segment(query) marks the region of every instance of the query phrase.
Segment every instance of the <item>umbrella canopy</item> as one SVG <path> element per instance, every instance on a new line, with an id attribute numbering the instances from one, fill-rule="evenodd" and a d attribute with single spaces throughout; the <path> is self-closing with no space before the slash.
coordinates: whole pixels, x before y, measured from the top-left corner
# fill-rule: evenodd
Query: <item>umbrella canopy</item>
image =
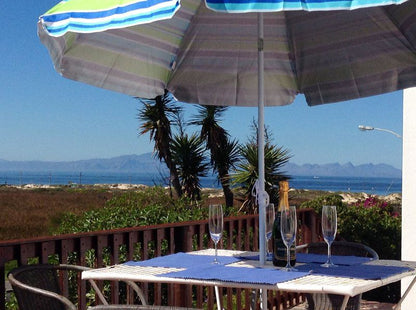
<path id="1" fill-rule="evenodd" d="M 110 9 L 104 6 L 110 1 L 87 1 L 73 0 L 63 2 L 41 17 L 38 26 L 39 36 L 49 51 L 57 71 L 65 77 L 137 97 L 152 98 L 162 94 L 168 89 L 181 101 L 208 105 L 257 106 L 258 102 L 258 52 L 257 13 L 229 15 L 207 9 L 203 0 L 166 1 L 142 1 Z M 313 105 L 370 96 L 413 86 L 416 79 L 416 0 L 410 0 L 402 4 L 353 10 L 307 12 L 303 11 L 283 11 L 264 14 L 264 102 L 266 106 L 290 104 L 298 93 L 304 93 L 308 104 Z M 87 13 L 96 2 L 100 3 L 103 12 Z M 216 8 L 224 6 L 223 1 L 211 0 Z M 147 23 L 159 18 L 166 19 L 153 23 Z M 138 23 L 142 24 L 125 28 L 124 26 Z M 149 2 L 155 7 L 143 7 Z M 84 4 L 77 8 L 77 2 Z M 81 33 L 91 30 L 95 33 Z M 133 13 L 125 13 L 131 8 Z"/>
<path id="2" fill-rule="evenodd" d="M 273 1 L 207 0 L 208 9 L 203 0 L 143 0 L 65 0 L 39 18 L 38 31 L 41 41 L 48 49 L 57 71 L 65 77 L 137 97 L 152 98 L 163 94 L 166 88 L 180 101 L 207 105 L 248 106 L 259 106 L 259 188 L 257 192 L 259 200 L 259 232 L 260 264 L 265 262 L 265 219 L 264 208 L 268 199 L 264 189 L 264 125 L 263 120 L 264 106 L 291 104 L 297 94 L 304 93 L 309 106 L 380 94 L 416 85 L 416 0 L 401 1 L 381 0 L 299 0 Z M 225 14 L 230 11 L 243 14 Z"/>

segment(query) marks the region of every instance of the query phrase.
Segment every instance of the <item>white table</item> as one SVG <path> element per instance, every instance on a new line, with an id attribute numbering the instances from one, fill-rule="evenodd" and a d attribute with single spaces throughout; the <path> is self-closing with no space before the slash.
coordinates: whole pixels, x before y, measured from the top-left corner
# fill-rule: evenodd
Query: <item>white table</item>
<path id="1" fill-rule="evenodd" d="M 389 260 L 377 260 L 365 263 L 369 265 L 407 267 L 411 269 L 380 280 L 370 280 L 355 278 L 350 278 L 335 276 L 309 274 L 303 277 L 275 284 L 259 284 L 239 282 L 212 280 L 187 279 L 164 276 L 165 273 L 185 270 L 181 268 L 154 267 L 132 266 L 128 266 L 121 264 L 103 268 L 89 270 L 82 273 L 82 279 L 105 280 L 128 280 L 136 282 L 169 283 L 199 285 L 219 287 L 247 288 L 251 289 L 272 290 L 278 290 L 302 293 L 321 293 L 336 294 L 344 296 L 343 308 L 344 310 L 350 297 L 366 292 L 371 290 L 400 280 L 406 277 L 416 275 L 416 262 L 408 262 Z M 251 268 L 260 267 L 258 261 L 252 260 L 245 260 L 228 265 L 235 267 L 247 267 Z M 250 253 L 239 251 L 219 250 L 218 256 L 236 256 Z M 201 250 L 191 254 L 206 255 L 213 255 L 213 250 Z M 277 269 L 270 262 L 260 268 Z M 408 292 L 416 281 L 415 276 L 412 282 L 402 299 L 405 298 Z M 400 308 L 402 300 L 397 305 L 396 310 Z"/>

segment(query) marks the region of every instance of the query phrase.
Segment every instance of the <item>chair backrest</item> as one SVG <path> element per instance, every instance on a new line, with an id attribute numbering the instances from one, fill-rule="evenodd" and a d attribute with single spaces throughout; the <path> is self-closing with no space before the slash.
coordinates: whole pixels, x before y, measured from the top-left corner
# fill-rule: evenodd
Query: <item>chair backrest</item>
<path id="1" fill-rule="evenodd" d="M 363 244 L 359 243 L 343 241 L 333 241 L 331 248 L 331 255 L 337 255 L 344 256 L 348 255 L 364 257 L 368 257 L 372 258 L 376 260 L 379 259 L 378 254 L 371 248 Z M 322 254 L 327 254 L 328 248 L 326 242 L 318 242 L 316 243 L 311 243 L 305 246 L 305 248 L 307 253 Z"/>
<path id="2" fill-rule="evenodd" d="M 66 265 L 29 265 L 19 267 L 13 270 L 9 273 L 8 278 L 16 296 L 20 310 L 51 310 L 68 310 L 66 309 L 77 310 L 76 306 L 70 301 L 62 295 L 61 284 L 69 278 L 68 271 L 73 269 Z"/>

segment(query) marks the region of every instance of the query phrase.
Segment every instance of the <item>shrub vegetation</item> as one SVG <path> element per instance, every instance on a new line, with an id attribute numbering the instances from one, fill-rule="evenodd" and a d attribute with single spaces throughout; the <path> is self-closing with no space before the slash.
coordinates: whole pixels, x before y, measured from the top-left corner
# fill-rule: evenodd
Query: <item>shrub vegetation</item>
<path id="1" fill-rule="evenodd" d="M 342 202 L 342 197 L 337 194 L 331 194 L 322 196 L 316 199 L 306 202 L 301 205 L 302 208 L 313 208 L 319 215 L 323 205 L 336 205 L 338 212 L 338 237 L 336 238 L 361 243 L 367 245 L 376 251 L 381 259 L 400 259 L 401 255 L 401 216 L 397 206 L 389 204 L 374 196 L 369 196 L 367 199 L 359 201 L 351 205 L 347 205 Z M 364 298 L 381 301 L 392 302 L 398 301 L 400 297 L 400 283 L 395 283 L 365 294 Z"/>
<path id="2" fill-rule="evenodd" d="M 151 187 L 140 191 L 129 191 L 119 195 L 115 196 L 107 202 L 103 208 L 91 210 L 82 214 L 66 213 L 61 219 L 59 227 L 55 232 L 56 234 L 81 232 L 112 229 L 139 226 L 207 219 L 208 217 L 208 210 L 204 204 L 193 201 L 185 197 L 174 199 L 169 195 L 168 191 L 161 187 Z M 234 214 L 237 212 L 232 208 L 226 208 L 226 215 Z"/>

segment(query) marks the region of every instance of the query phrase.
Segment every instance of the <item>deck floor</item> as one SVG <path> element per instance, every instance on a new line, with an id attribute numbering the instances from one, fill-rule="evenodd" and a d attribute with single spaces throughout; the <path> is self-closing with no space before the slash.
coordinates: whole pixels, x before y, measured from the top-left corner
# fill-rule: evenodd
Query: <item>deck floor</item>
<path id="1" fill-rule="evenodd" d="M 392 310 L 395 304 L 389 303 L 378 303 L 380 302 L 362 300 L 360 310 Z M 292 310 L 305 310 L 305 305 L 300 305 L 293 308 L 290 309 Z"/>

